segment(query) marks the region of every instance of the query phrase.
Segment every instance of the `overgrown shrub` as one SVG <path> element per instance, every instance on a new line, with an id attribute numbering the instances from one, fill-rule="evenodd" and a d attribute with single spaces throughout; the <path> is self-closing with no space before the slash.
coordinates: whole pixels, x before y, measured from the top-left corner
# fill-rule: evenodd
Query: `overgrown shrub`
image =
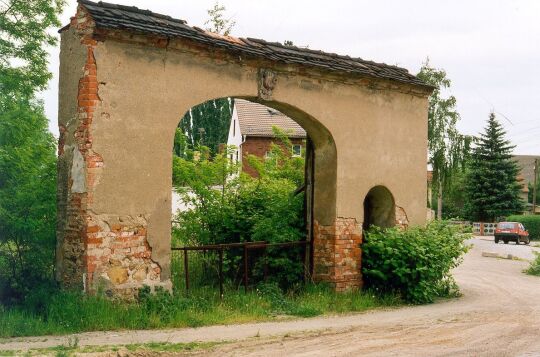
<path id="1" fill-rule="evenodd" d="M 513 215 L 507 217 L 506 220 L 513 222 L 518 222 L 522 223 L 524 227 L 528 230 L 531 239 L 540 240 L 540 215 Z"/>
<path id="2" fill-rule="evenodd" d="M 536 252 L 532 252 L 535 254 L 536 258 L 531 262 L 529 266 L 524 272 L 530 275 L 540 276 L 540 253 Z"/>
<path id="3" fill-rule="evenodd" d="M 293 194 L 303 184 L 304 168 L 304 158 L 292 156 L 291 144 L 285 133 L 276 128 L 275 132 L 279 142 L 273 145 L 266 159 L 250 156 L 248 160 L 250 165 L 257 173 L 258 177 L 252 177 L 240 171 L 240 167 L 228 161 L 229 151 L 212 156 L 207 148 L 199 146 L 196 154 L 186 154 L 184 158 L 174 157 L 173 166 L 173 181 L 176 189 L 189 209 L 179 212 L 176 216 L 177 223 L 173 231 L 174 244 L 189 245 L 218 244 L 257 241 L 265 241 L 271 243 L 297 241 L 305 239 L 305 226 L 303 216 L 303 194 Z M 271 272 L 268 279 L 284 287 L 299 281 L 303 274 L 301 248 L 268 248 L 266 256 L 267 271 Z M 242 278 L 237 269 L 242 258 L 242 250 L 225 250 L 224 263 L 224 274 L 233 280 Z M 254 260 L 250 257 L 250 279 L 261 280 L 263 275 L 264 265 L 262 259 L 255 257 L 257 252 L 252 252 Z M 216 255 L 211 255 L 208 264 L 216 267 Z"/>
<path id="4" fill-rule="evenodd" d="M 365 234 L 365 241 L 363 245 L 363 268 L 364 280 L 366 287 L 385 293 L 389 292 L 398 293 L 407 301 L 414 303 L 426 303 L 433 302 L 435 298 L 454 295 L 458 293 L 458 288 L 450 272 L 461 263 L 463 254 L 467 251 L 465 240 L 471 236 L 459 232 L 459 227 L 442 222 L 436 221 L 431 223 L 426 227 L 414 227 L 404 230 L 396 228 L 384 229 L 373 227 Z"/>

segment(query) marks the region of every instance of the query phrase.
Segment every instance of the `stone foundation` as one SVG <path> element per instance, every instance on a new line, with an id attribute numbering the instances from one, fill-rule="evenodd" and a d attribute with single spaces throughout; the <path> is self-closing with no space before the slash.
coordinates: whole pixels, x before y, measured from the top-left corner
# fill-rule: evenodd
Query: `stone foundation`
<path id="1" fill-rule="evenodd" d="M 119 290 L 125 295 L 129 295 L 138 288 L 144 285 L 151 286 L 161 285 L 170 290 L 170 284 L 162 284 L 160 280 L 161 267 L 151 259 L 152 250 L 147 240 L 147 219 L 143 216 L 127 216 L 121 217 L 106 215 L 89 215 L 86 238 L 87 243 L 86 260 L 86 276 L 85 289 L 91 292 L 101 289 L 110 294 Z"/>
<path id="2" fill-rule="evenodd" d="M 314 266 L 313 279 L 317 282 L 325 282 L 329 283 L 338 291 L 361 288 L 362 284 L 361 265 L 361 254 L 362 230 L 361 225 L 353 218 L 337 218 L 333 224 L 328 226 L 323 226 L 314 221 Z"/>

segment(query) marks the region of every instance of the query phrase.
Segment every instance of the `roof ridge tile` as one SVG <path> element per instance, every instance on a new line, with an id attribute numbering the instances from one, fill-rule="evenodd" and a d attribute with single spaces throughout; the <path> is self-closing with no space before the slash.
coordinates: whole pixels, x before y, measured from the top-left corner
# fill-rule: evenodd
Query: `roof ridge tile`
<path id="1" fill-rule="evenodd" d="M 248 56 L 261 57 L 278 62 L 296 64 L 352 74 L 356 74 L 405 83 L 426 88 L 432 88 L 417 77 L 409 73 L 407 69 L 392 65 L 365 60 L 358 57 L 354 57 L 294 46 L 290 46 L 277 42 L 270 42 L 265 40 L 248 37 L 242 38 L 212 34 L 198 27 L 190 27 L 185 20 L 172 18 L 171 16 L 155 13 L 149 10 L 143 10 L 136 7 L 102 2 L 97 3 L 89 0 L 77 0 L 80 4 L 86 8 L 94 20 L 98 28 L 115 29 L 154 34 L 170 37 L 180 37 L 203 43 L 212 46 L 224 48 L 230 51 L 243 53 Z"/>

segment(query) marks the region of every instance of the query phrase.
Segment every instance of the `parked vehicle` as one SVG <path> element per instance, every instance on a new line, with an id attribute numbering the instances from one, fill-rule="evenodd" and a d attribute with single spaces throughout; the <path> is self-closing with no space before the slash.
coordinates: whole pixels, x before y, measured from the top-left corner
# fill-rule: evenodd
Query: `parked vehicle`
<path id="1" fill-rule="evenodd" d="M 521 244 L 519 243 L 522 242 L 526 244 L 530 244 L 530 239 L 528 231 L 524 227 L 521 223 L 517 222 L 499 222 L 495 230 L 494 235 L 494 242 L 498 244 L 501 239 L 507 245 L 509 241 L 513 241 L 517 244 Z"/>

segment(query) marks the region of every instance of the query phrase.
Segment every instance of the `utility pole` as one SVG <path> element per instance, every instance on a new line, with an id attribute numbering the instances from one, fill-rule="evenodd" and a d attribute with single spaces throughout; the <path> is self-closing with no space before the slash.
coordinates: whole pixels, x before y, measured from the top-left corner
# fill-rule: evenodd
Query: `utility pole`
<path id="1" fill-rule="evenodd" d="M 534 169 L 534 179 L 533 192 L 532 209 L 532 213 L 533 215 L 536 214 L 536 203 L 537 185 L 538 175 L 539 163 L 539 159 L 537 158 L 535 158 Z"/>

